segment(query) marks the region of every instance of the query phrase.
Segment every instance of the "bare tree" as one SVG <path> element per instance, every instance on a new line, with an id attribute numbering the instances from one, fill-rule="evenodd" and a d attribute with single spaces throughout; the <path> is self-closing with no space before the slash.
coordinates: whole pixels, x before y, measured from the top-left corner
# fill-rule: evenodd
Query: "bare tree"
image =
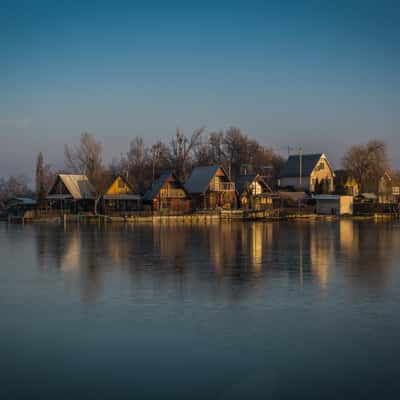
<path id="1" fill-rule="evenodd" d="M 46 196 L 51 185 L 54 181 L 55 177 L 55 173 L 52 168 L 50 164 L 45 164 L 42 152 L 38 154 L 36 165 L 36 175 L 35 179 L 36 193 L 37 203 L 40 208 L 42 208 L 45 206 L 45 202 Z"/>
<path id="2" fill-rule="evenodd" d="M 170 145 L 170 151 L 171 163 L 177 174 L 179 178 L 184 180 L 187 178 L 188 170 L 191 162 L 191 158 L 194 154 L 196 148 L 200 143 L 201 136 L 204 131 L 204 127 L 199 129 L 196 129 L 190 137 L 188 137 L 182 133 L 179 129 L 177 129 L 175 137 L 171 140 Z"/>
<path id="3" fill-rule="evenodd" d="M 389 167 L 386 145 L 383 141 L 377 140 L 373 140 L 364 145 L 352 146 L 345 154 L 342 160 L 343 166 L 356 181 L 358 184 L 362 192 L 377 192 L 378 190 L 379 182 L 385 171 L 387 171 Z"/>
<path id="4" fill-rule="evenodd" d="M 10 199 L 16 197 L 30 197 L 34 194 L 28 185 L 28 179 L 23 175 L 18 176 L 10 176 L 8 179 L 0 178 L 0 203 L 4 204 Z"/>
<path id="5" fill-rule="evenodd" d="M 130 144 L 130 148 L 126 156 L 127 173 L 129 182 L 137 188 L 141 187 L 146 179 L 146 173 L 149 167 L 150 158 L 149 155 L 149 149 L 145 145 L 143 139 L 140 137 L 135 137 Z"/>
<path id="6" fill-rule="evenodd" d="M 104 169 L 102 161 L 102 147 L 101 143 L 96 141 L 92 133 L 84 132 L 81 136 L 79 145 L 76 145 L 72 147 L 65 145 L 65 165 L 70 172 L 75 173 L 85 174 L 92 183 L 97 191 L 101 193 L 104 188 Z"/>

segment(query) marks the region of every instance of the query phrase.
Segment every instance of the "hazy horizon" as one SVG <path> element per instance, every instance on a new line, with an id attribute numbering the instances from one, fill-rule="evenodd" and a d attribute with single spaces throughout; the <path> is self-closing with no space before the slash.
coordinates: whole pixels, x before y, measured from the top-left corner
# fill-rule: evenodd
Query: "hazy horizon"
<path id="1" fill-rule="evenodd" d="M 149 4 L 130 2 L 77 2 L 23 1 L 18 3 L 0 0 L 0 153 L 0 176 L 24 174 L 33 177 L 36 154 L 42 150 L 46 161 L 61 169 L 64 161 L 64 144 L 76 144 L 83 131 L 90 131 L 103 144 L 105 162 L 126 152 L 134 136 L 142 136 L 148 145 L 158 140 L 169 141 L 178 127 L 188 134 L 203 125 L 207 132 L 236 126 L 251 137 L 285 155 L 287 146 L 297 149 L 301 145 L 305 153 L 323 151 L 337 168 L 347 147 L 376 138 L 384 140 L 388 145 L 389 156 L 394 167 L 400 168 L 400 116 L 395 105 L 400 103 L 400 40 L 400 7 L 397 2 L 345 1 L 323 4 L 314 1 L 260 2 L 230 2 L 229 8 L 222 2 L 153 2 Z"/>

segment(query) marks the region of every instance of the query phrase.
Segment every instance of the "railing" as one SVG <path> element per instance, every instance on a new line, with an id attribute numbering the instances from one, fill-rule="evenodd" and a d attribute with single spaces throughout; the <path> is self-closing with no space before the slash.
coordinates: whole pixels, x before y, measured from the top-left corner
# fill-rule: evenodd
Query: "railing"
<path id="1" fill-rule="evenodd" d="M 160 197 L 163 198 L 182 198 L 186 197 L 186 193 L 181 189 L 169 189 L 169 188 L 160 191 Z"/>
<path id="2" fill-rule="evenodd" d="M 222 191 L 234 191 L 235 189 L 235 183 L 233 182 L 217 182 L 210 185 L 210 190 L 213 191 L 221 192 Z"/>

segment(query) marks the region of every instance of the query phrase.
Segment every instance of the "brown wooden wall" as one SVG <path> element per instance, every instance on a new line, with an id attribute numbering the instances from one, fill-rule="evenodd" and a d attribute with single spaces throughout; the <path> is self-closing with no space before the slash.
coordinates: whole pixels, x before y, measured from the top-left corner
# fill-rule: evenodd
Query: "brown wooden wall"
<path id="1" fill-rule="evenodd" d="M 152 202 L 152 211 L 167 211 L 179 213 L 188 213 L 190 210 L 190 200 L 187 198 L 165 198 L 160 200 L 160 202 L 158 198 L 154 198 Z"/>
<path id="2" fill-rule="evenodd" d="M 201 209 L 215 209 L 220 207 L 233 209 L 237 207 L 237 199 L 235 191 L 231 191 L 219 192 L 209 191 L 203 195 L 199 194 L 197 195 L 192 195 L 191 206 L 192 210 Z"/>

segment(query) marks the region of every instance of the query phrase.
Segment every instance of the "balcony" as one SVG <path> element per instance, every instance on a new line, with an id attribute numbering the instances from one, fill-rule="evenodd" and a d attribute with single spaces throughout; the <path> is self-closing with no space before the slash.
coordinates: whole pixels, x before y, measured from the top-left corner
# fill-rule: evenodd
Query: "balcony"
<path id="1" fill-rule="evenodd" d="M 165 189 L 162 189 L 160 192 L 160 197 L 163 198 L 184 198 L 186 197 L 186 193 L 181 189 L 178 189 L 169 188 Z"/>
<path id="2" fill-rule="evenodd" d="M 210 185 L 210 191 L 220 192 L 227 191 L 234 191 L 235 189 L 235 183 L 233 182 L 215 182 L 211 184 Z"/>

